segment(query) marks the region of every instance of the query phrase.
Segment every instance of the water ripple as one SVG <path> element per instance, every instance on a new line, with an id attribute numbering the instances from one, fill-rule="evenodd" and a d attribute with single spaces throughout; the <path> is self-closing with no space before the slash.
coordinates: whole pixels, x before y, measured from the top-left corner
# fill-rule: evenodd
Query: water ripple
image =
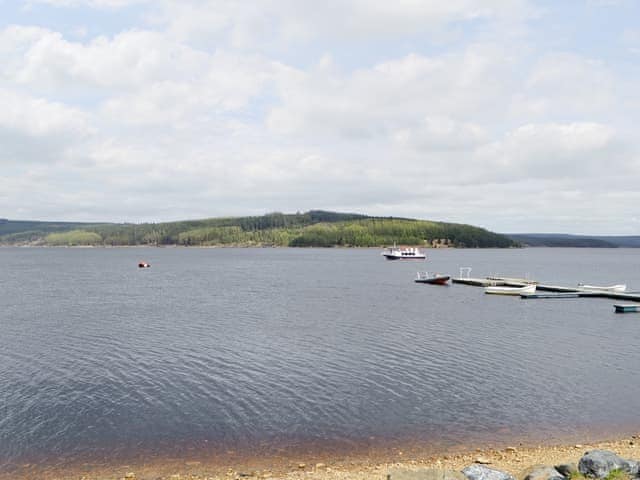
<path id="1" fill-rule="evenodd" d="M 178 452 L 197 441 L 231 447 L 236 444 L 261 445 L 274 439 L 289 444 L 306 440 L 359 442 L 372 436 L 393 439 L 408 437 L 432 441 L 453 441 L 507 430 L 523 432 L 635 421 L 635 400 L 640 392 L 637 343 L 640 338 L 640 325 L 614 316 L 608 303 L 597 300 L 536 303 L 507 298 L 487 298 L 481 290 L 466 287 L 431 288 L 411 283 L 416 266 L 381 261 L 376 252 L 365 250 L 210 250 L 150 249 L 142 252 L 155 268 L 143 271 L 135 269 L 140 250 L 0 249 L 0 306 L 2 310 L 0 345 L 0 466 L 39 455 L 52 459 L 168 449 Z M 563 282 L 574 281 L 588 251 L 521 250 L 517 251 L 434 251 L 430 260 L 435 270 L 455 272 L 460 264 L 530 274 Z M 632 269 L 625 250 L 616 250 L 615 255 L 591 257 L 598 271 L 613 269 L 622 277 L 609 280 L 640 285 L 639 273 Z M 566 260 L 574 255 L 576 270 Z"/>

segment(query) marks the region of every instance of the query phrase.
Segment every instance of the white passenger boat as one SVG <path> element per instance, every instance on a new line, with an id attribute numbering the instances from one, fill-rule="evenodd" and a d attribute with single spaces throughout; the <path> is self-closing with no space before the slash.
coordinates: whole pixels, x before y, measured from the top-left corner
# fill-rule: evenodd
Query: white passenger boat
<path id="1" fill-rule="evenodd" d="M 627 287 L 626 284 L 622 284 L 607 286 L 596 286 L 592 285 L 578 284 L 578 287 L 583 290 L 592 291 L 620 292 L 625 292 Z"/>
<path id="2" fill-rule="evenodd" d="M 511 295 L 534 294 L 536 290 L 536 284 L 532 284 L 521 287 L 494 286 L 489 286 L 485 287 L 485 293 L 488 294 Z"/>
<path id="3" fill-rule="evenodd" d="M 395 246 L 387 248 L 381 253 L 386 259 L 390 260 L 407 259 L 422 260 L 426 259 L 426 254 L 416 247 L 397 247 Z"/>

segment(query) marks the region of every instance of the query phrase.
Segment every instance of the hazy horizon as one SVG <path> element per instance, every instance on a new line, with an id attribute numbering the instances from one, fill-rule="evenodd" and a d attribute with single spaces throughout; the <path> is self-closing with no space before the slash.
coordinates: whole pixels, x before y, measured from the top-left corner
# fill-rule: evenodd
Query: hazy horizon
<path id="1" fill-rule="evenodd" d="M 100 221 L 81 221 L 77 222 L 58 219 L 45 220 L 37 219 L 23 219 L 9 218 L 0 216 L 0 220 L 6 220 L 14 222 L 40 222 L 63 223 L 102 224 L 126 224 L 139 225 L 147 223 L 155 224 L 187 221 L 197 221 L 215 218 L 229 218 L 255 216 L 261 216 L 261 214 L 255 215 L 225 215 L 194 218 L 190 217 L 164 221 L 151 221 L 145 222 L 108 220 Z M 529 231 L 517 232 L 513 231 L 509 232 L 495 231 L 493 232 L 505 235 L 543 235 L 556 236 L 613 237 L 640 237 L 640 235 L 608 233 L 571 233 L 561 232 Z M 404 218 L 412 220 L 441 222 L 446 223 L 461 223 L 459 222 L 449 222 L 446 220 L 440 220 L 424 218 L 404 217 L 389 215 L 385 217 L 399 218 L 398 219 Z M 369 217 L 377 217 L 374 215 L 369 215 L 365 213 L 357 212 L 335 212 L 335 213 L 363 215 Z M 266 212 L 262 215 L 267 215 L 273 213 L 294 214 L 297 212 Z M 483 228 L 491 230 L 483 226 L 471 223 L 464 223 L 477 227 Z M 324 210 L 322 209 L 310 209 L 313 210 Z"/>

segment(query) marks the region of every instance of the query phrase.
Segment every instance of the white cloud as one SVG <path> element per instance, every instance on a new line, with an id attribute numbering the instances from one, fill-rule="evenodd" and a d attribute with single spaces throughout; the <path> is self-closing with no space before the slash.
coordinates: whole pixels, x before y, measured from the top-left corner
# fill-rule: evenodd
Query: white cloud
<path id="1" fill-rule="evenodd" d="M 4 89 L 0 89 L 0 129 L 11 130 L 35 137 L 66 135 L 87 135 L 90 131 L 88 116 L 80 110 L 68 107 L 59 103 L 50 102 L 41 98 L 34 98 Z"/>
<path id="2" fill-rule="evenodd" d="M 491 117 L 503 112 L 504 92 L 510 80 L 506 74 L 512 61 L 509 51 L 492 45 L 472 45 L 463 52 L 432 57 L 412 54 L 402 58 L 377 64 L 370 68 L 344 73 L 326 67 L 292 78 L 282 88 L 283 104 L 272 110 L 267 122 L 274 131 L 284 133 L 328 133 L 357 138 L 383 134 L 390 129 L 397 130 L 402 125 L 414 125 L 426 117 L 461 118 Z"/>
<path id="3" fill-rule="evenodd" d="M 640 29 L 625 29 L 622 35 L 622 40 L 629 52 L 636 55 L 640 53 Z"/>
<path id="4" fill-rule="evenodd" d="M 74 157 L 75 150 L 90 139 L 96 132 L 91 125 L 89 116 L 78 110 L 62 105 L 0 89 L 0 104 L 4 106 L 0 111 L 0 143 L 3 147 L 0 151 L 0 164 L 5 172 L 11 173 L 13 168 L 34 164 L 54 164 L 60 166 L 64 165 Z"/>
<path id="5" fill-rule="evenodd" d="M 454 0 L 446 2 L 428 2 L 412 0 L 389 2 L 382 0 L 347 0 L 320 2 L 308 0 L 264 0 L 250 4 L 225 0 L 184 0 L 163 2 L 161 10 L 154 17 L 156 23 L 165 27 L 174 35 L 183 40 L 204 44 L 208 41 L 226 41 L 234 47 L 258 49 L 277 46 L 281 48 L 319 40 L 360 40 L 383 37 L 391 37 L 440 32 L 449 27 L 452 23 L 479 20 L 508 20 L 512 22 L 519 22 L 533 14 L 534 10 L 526 0 L 487 0 L 480 3 L 473 0 Z"/>
<path id="6" fill-rule="evenodd" d="M 75 88 L 120 88 L 145 87 L 151 82 L 161 79 L 190 79 L 202 74 L 202 63 L 206 64 L 207 56 L 188 47 L 171 42 L 159 33 L 147 31 L 131 31 L 118 34 L 114 38 L 98 37 L 87 43 L 66 41 L 60 33 L 41 28 L 13 26 L 7 28 L 0 33 L 0 51 L 6 60 L 1 70 L 4 80 L 49 92 L 60 92 Z"/>
<path id="7" fill-rule="evenodd" d="M 120 8 L 138 4 L 149 3 L 151 0 L 28 0 L 27 4 L 46 4 L 58 7 L 72 7 L 85 6 L 97 8 Z"/>
<path id="8" fill-rule="evenodd" d="M 201 73 L 196 78 L 173 81 L 160 79 L 148 84 L 146 88 L 134 90 L 122 95 L 114 95 L 103 104 L 103 112 L 114 121 L 121 121 L 128 124 L 159 125 L 195 124 L 218 114 L 245 109 L 254 97 L 271 89 L 274 81 L 281 75 L 286 74 L 288 69 L 280 64 L 255 57 L 232 55 L 221 52 L 202 58 Z"/>
<path id="9" fill-rule="evenodd" d="M 606 57 L 574 51 L 565 44 L 561 51 L 536 44 L 544 19 L 527 31 L 525 21 L 538 14 L 525 0 L 456 0 L 444 2 L 356 0 L 323 2 L 262 0 L 251 4 L 229 1 L 41 0 L 53 8 L 87 7 L 123 10 L 138 2 L 142 20 L 134 29 L 117 29 L 105 36 L 63 35 L 55 24 L 6 26 L 0 33 L 0 162 L 13 187 L 0 182 L 1 201 L 23 217 L 95 220 L 155 220 L 324 208 L 475 223 L 499 230 L 524 230 L 523 211 L 537 231 L 548 225 L 615 230 L 605 213 L 607 206 L 628 214 L 640 163 L 634 128 L 640 102 L 634 88 L 639 73 L 629 65 L 623 70 Z M 64 26 L 67 32 L 82 31 L 86 17 Z M 613 183 L 629 196 L 613 196 L 607 187 Z M 19 188 L 37 189 L 38 194 L 25 199 Z"/>
<path id="10" fill-rule="evenodd" d="M 509 133 L 501 140 L 484 145 L 477 150 L 473 160 L 478 168 L 476 181 L 489 182 L 507 182 L 520 181 L 530 178 L 560 179 L 565 178 L 582 178 L 598 175 L 608 175 L 612 168 L 626 169 L 629 164 L 628 151 L 624 150 L 611 127 L 595 123 L 572 123 L 570 124 L 530 124 L 522 126 Z M 469 176 L 474 170 L 470 170 L 465 174 Z"/>
<path id="11" fill-rule="evenodd" d="M 482 143 L 487 141 L 487 135 L 483 128 L 475 124 L 455 121 L 449 118 L 443 117 L 426 117 L 422 122 L 413 128 L 400 129 L 393 134 L 393 138 L 401 145 L 411 147 L 421 151 L 437 150 L 467 150 Z"/>
<path id="12" fill-rule="evenodd" d="M 585 58 L 575 54 L 567 53 L 554 53 L 543 56 L 533 67 L 524 85 L 523 92 L 514 98 L 513 108 L 516 115 L 539 117 L 546 117 L 550 115 L 575 116 L 598 114 L 607 111 L 617 99 L 615 89 L 615 80 L 602 61 Z"/>

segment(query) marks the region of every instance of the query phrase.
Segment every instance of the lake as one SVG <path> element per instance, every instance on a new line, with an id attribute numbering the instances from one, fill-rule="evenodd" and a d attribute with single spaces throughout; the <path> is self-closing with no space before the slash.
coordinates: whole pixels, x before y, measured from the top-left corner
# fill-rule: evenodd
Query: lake
<path id="1" fill-rule="evenodd" d="M 250 249 L 120 248 L 106 249 L 0 248 L 0 469 L 26 462 L 59 464 L 89 458 L 125 458 L 137 454 L 182 456 L 183 452 L 275 449 L 305 445 L 332 448 L 410 441 L 445 446 L 476 442 L 531 438 L 562 439 L 579 432 L 636 432 L 640 424 L 637 412 L 640 394 L 640 314 L 614 314 L 611 299 L 526 300 L 484 295 L 482 288 L 455 285 L 442 287 L 412 283 L 418 269 L 457 275 L 460 267 L 473 267 L 472 276 L 499 274 L 564 285 L 628 283 L 630 290 L 640 290 L 640 249 L 592 249 L 428 250 L 428 261 L 385 261 L 376 249 Z M 137 269 L 141 259 L 152 264 L 150 269 Z"/>

